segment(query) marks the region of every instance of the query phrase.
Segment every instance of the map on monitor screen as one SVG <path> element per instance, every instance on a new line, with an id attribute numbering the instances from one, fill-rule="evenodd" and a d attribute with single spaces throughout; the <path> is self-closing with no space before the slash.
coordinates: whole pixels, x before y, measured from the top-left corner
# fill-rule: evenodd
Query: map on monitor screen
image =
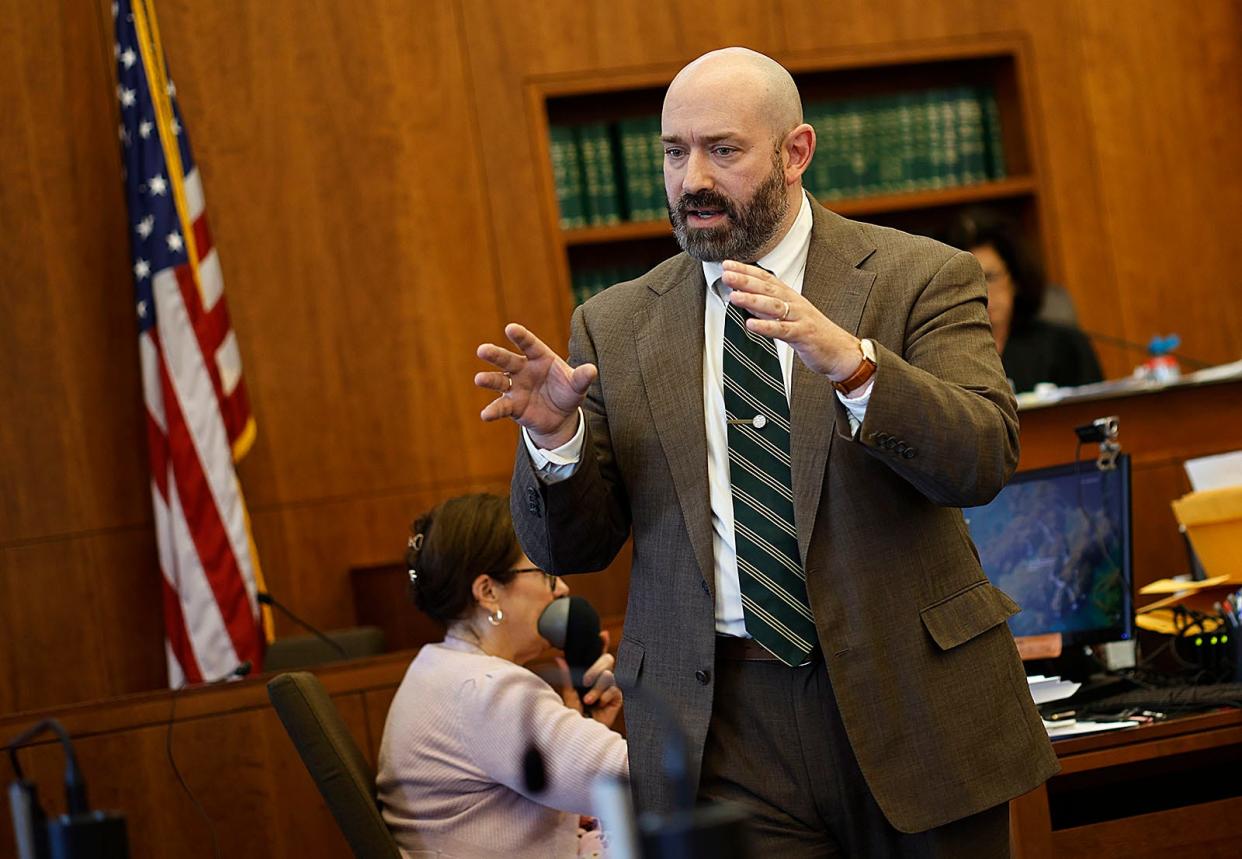
<path id="1" fill-rule="evenodd" d="M 1066 640 L 1085 643 L 1128 638 L 1131 631 L 1129 458 L 1119 457 L 1115 470 L 1101 471 L 1091 462 L 1020 472 L 990 504 L 963 510 L 971 535 L 978 548 L 983 569 L 992 583 L 1016 600 L 1023 610 L 1009 621 L 1016 637 L 1061 632 Z"/>

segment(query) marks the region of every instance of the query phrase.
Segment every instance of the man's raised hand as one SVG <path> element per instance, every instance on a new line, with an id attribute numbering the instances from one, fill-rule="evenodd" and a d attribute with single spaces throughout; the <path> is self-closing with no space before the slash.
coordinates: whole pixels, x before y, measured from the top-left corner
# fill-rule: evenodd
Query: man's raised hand
<path id="1" fill-rule="evenodd" d="M 578 428 L 578 409 L 598 372 L 592 363 L 573 368 L 530 331 L 515 322 L 505 327 L 505 335 L 520 353 L 488 343 L 478 346 L 477 356 L 497 369 L 477 373 L 474 378 L 476 386 L 496 392 L 500 395 L 482 410 L 481 417 L 485 422 L 509 418 L 526 428 L 535 444 L 544 449 L 554 449 L 572 439 Z"/>

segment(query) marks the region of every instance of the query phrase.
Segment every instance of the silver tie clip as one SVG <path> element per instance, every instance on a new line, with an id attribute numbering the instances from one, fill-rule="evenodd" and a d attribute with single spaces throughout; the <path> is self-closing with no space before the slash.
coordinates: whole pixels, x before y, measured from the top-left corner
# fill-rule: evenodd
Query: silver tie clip
<path id="1" fill-rule="evenodd" d="M 743 426 L 748 425 L 752 426 L 756 429 L 762 429 L 767 423 L 766 415 L 760 414 L 748 419 L 727 419 L 727 425 L 732 426 Z"/>

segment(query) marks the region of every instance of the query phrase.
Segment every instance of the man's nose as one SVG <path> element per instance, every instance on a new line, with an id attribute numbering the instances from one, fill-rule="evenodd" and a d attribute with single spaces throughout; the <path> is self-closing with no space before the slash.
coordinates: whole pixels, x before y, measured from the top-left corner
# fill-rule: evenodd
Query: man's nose
<path id="1" fill-rule="evenodd" d="M 710 160 L 706 153 L 700 152 L 691 152 L 687 158 L 685 172 L 682 184 L 684 193 L 691 194 L 710 189 L 714 187 L 714 177 Z"/>

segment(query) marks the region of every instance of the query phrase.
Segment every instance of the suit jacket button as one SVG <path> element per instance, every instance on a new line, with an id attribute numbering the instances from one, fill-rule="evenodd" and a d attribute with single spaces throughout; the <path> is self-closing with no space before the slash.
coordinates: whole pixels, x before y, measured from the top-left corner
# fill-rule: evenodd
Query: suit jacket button
<path id="1" fill-rule="evenodd" d="M 711 677 L 711 672 L 707 670 L 702 669 L 695 671 L 695 679 L 702 685 L 706 685 L 710 683 Z"/>
<path id="2" fill-rule="evenodd" d="M 532 487 L 528 487 L 527 492 L 527 508 L 528 512 L 538 517 L 541 516 L 541 500 L 538 491 Z"/>
<path id="3" fill-rule="evenodd" d="M 887 436 L 885 440 L 884 445 L 885 449 L 889 450 L 893 450 L 897 444 L 897 440 L 891 436 Z"/>
<path id="4" fill-rule="evenodd" d="M 872 434 L 872 439 L 879 445 L 883 445 L 889 437 L 888 433 L 880 432 L 876 432 Z"/>
<path id="5" fill-rule="evenodd" d="M 916 455 L 916 448 L 913 446 L 909 446 L 902 452 L 902 456 L 907 459 L 913 459 Z"/>
<path id="6" fill-rule="evenodd" d="M 903 441 L 898 441 L 894 448 L 895 452 L 900 455 L 904 455 L 908 449 L 907 444 Z"/>

